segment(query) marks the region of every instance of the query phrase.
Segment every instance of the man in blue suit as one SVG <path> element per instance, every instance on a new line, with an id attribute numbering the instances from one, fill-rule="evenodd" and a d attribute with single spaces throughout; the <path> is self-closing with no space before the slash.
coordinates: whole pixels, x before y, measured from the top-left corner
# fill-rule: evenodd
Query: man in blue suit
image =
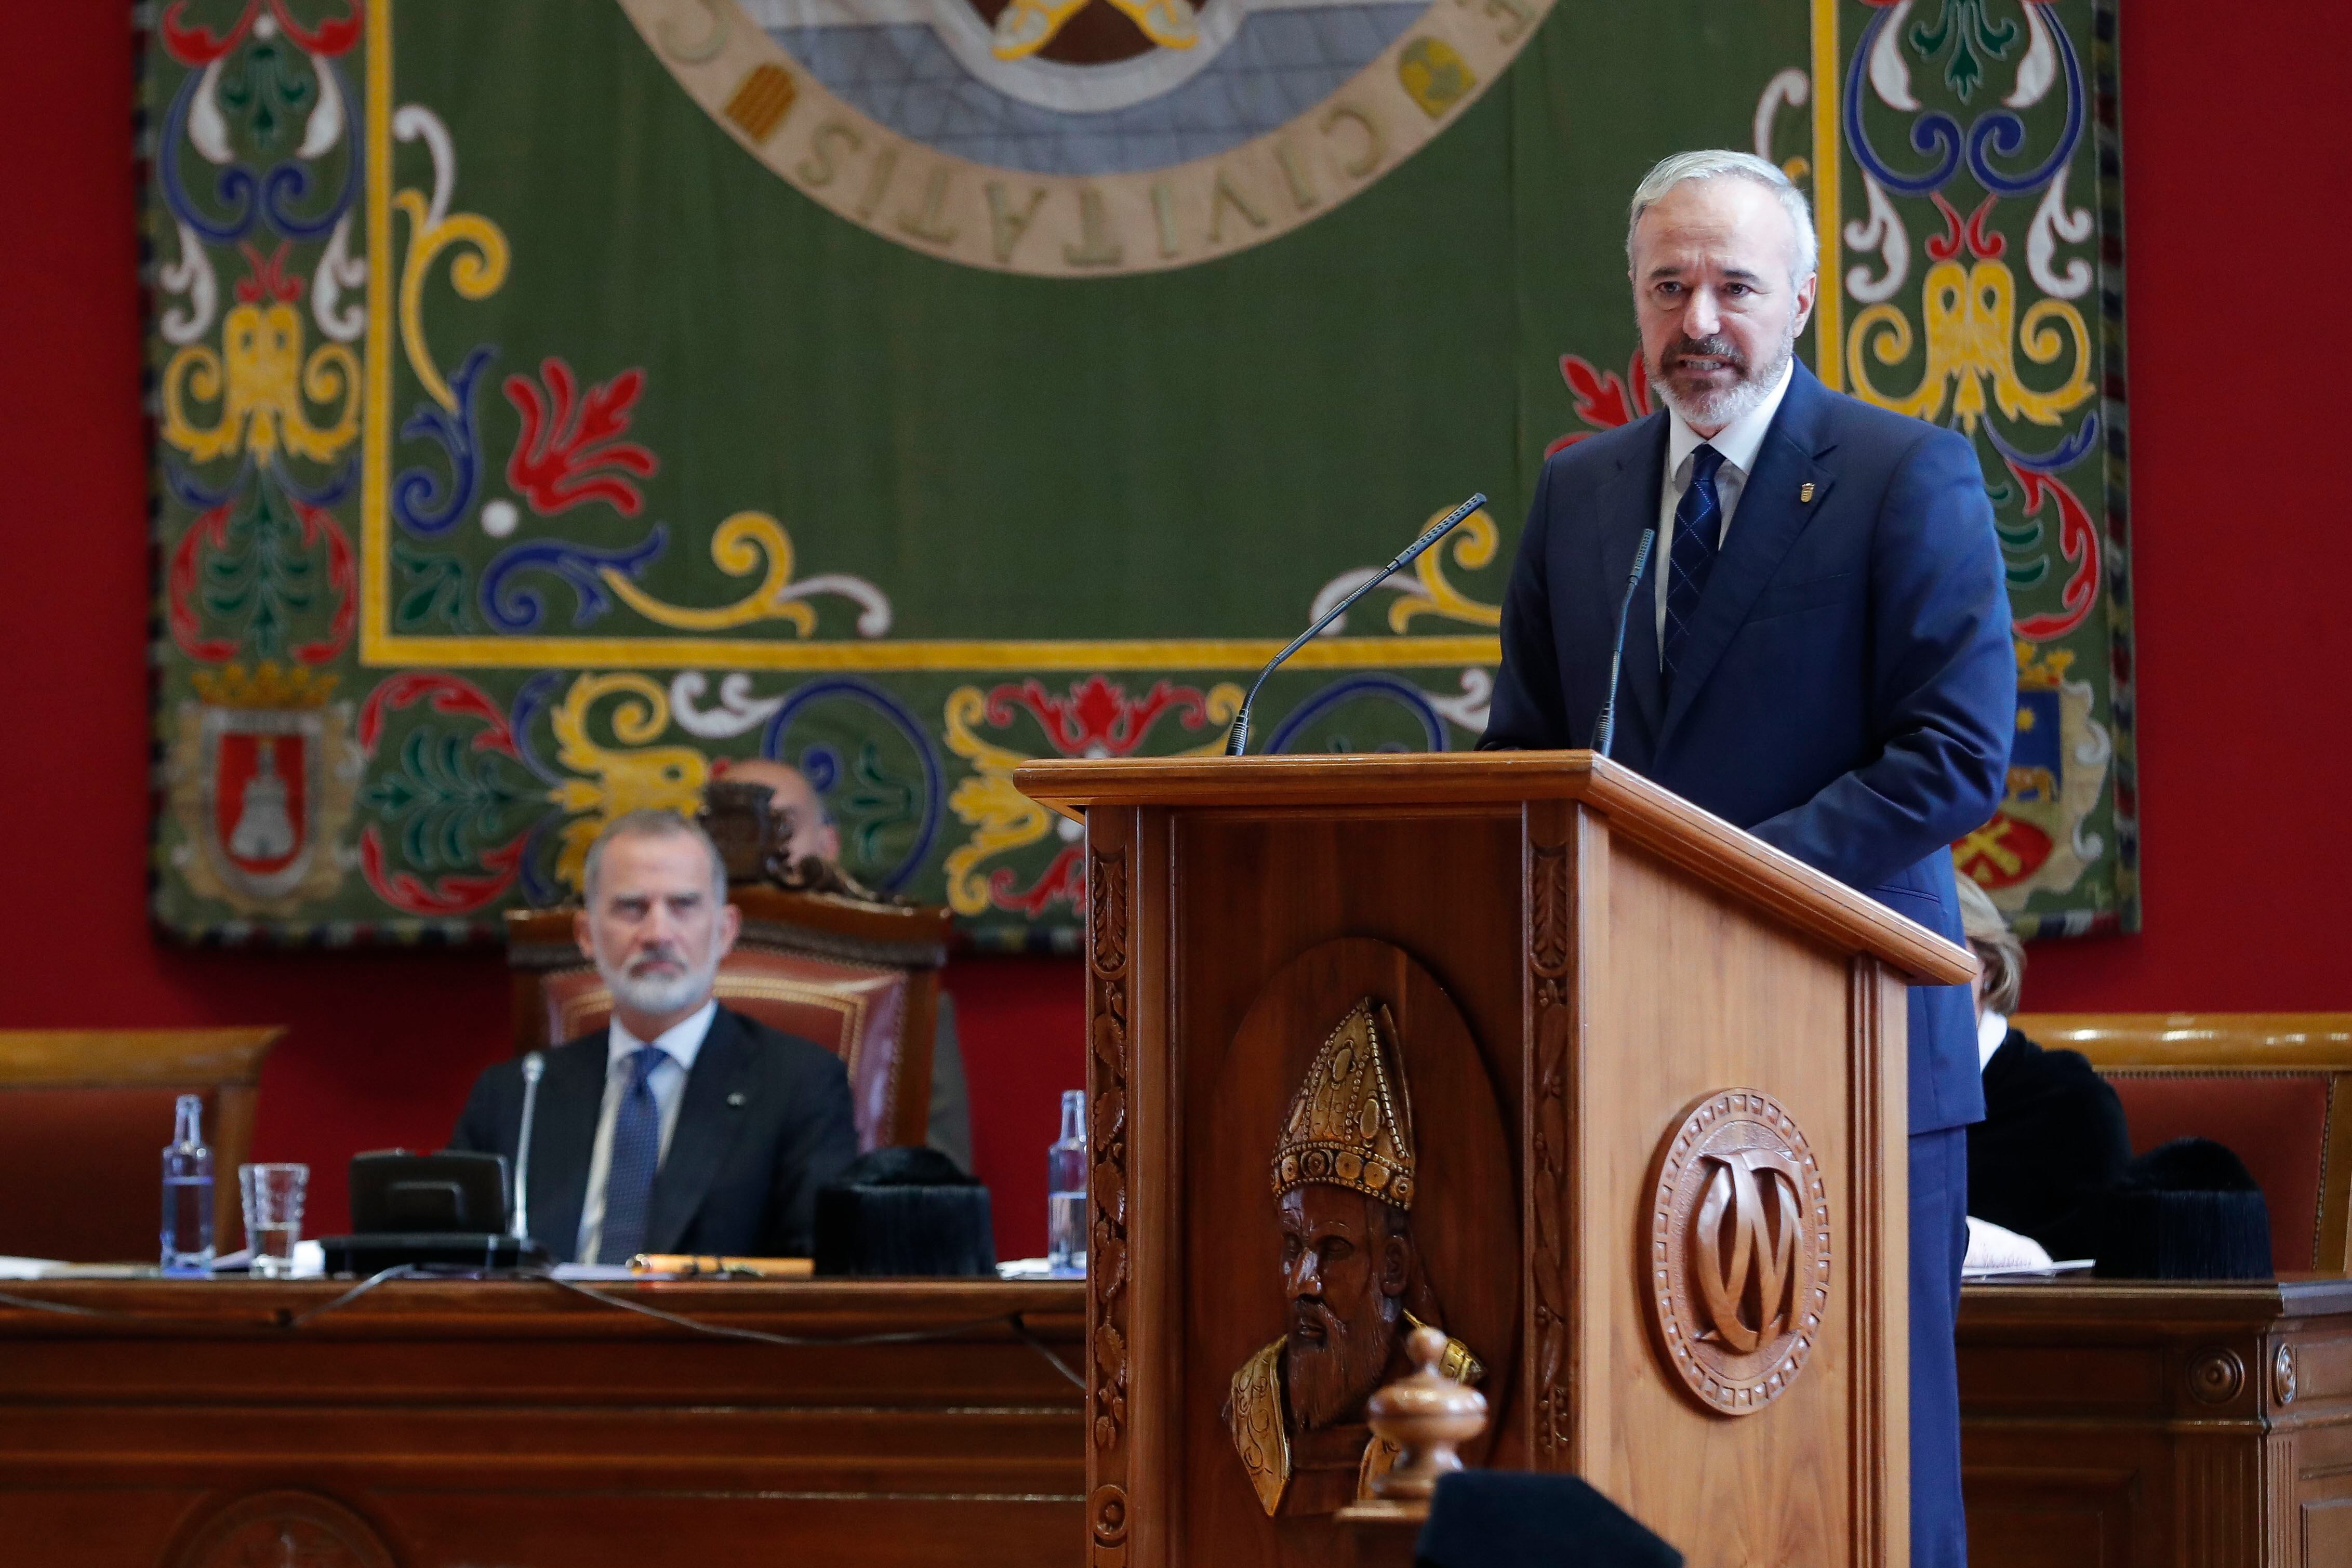
<path id="1" fill-rule="evenodd" d="M 1963 940 L 1949 842 L 1988 821 L 2001 799 L 2015 714 L 2015 671 L 2002 565 L 1976 456 L 1960 436 L 1826 390 L 1792 353 L 1816 297 L 1816 247 L 1806 200 L 1771 163 L 1747 154 L 1706 151 L 1666 159 L 1643 182 L 1633 201 L 1627 248 L 1645 364 L 1666 410 L 1560 451 L 1544 468 L 1505 601 L 1502 661 L 1484 748 L 1594 747 L 1622 605 L 1628 605 L 1612 754 L 1663 785 L 1948 937 Z M 1912 1531 L 1914 1568 L 1959 1568 L 1966 1561 L 1953 1330 L 1966 1236 L 1965 1127 L 1983 1115 L 1969 990 L 1926 986 L 1910 992 L 1909 1040 Z M 1658 531 L 1648 568 L 1628 601 L 1627 583 L 1644 530 Z"/>

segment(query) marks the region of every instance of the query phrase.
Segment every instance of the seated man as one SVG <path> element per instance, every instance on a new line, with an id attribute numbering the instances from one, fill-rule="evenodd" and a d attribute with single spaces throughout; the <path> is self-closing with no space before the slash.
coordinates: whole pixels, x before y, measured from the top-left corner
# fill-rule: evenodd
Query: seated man
<path id="1" fill-rule="evenodd" d="M 840 860 L 840 834 L 814 788 L 799 770 L 787 763 L 763 759 L 721 761 L 716 775 L 726 782 L 768 785 L 774 809 L 787 814 L 792 825 L 788 851 L 795 863 L 811 857 L 835 868 Z M 971 1131 L 964 1075 L 951 996 L 942 988 L 938 998 L 926 1143 L 950 1157 L 966 1173 L 971 1172 Z"/>
<path id="2" fill-rule="evenodd" d="M 2095 1256 L 2100 1199 L 2123 1175 L 2132 1158 L 2128 1129 L 2119 1096 L 2083 1055 L 2067 1049 L 2047 1050 L 2008 1025 L 2020 999 L 2025 960 L 2023 948 L 1983 889 L 1964 876 L 1957 884 L 1966 938 L 1981 968 L 1974 987 L 1986 1116 L 1968 1130 L 1969 1267 L 2029 1267 Z"/>
<path id="3" fill-rule="evenodd" d="M 845 1069 L 832 1051 L 719 1006 L 712 997 L 718 965 L 737 938 L 740 914 L 727 902 L 724 867 L 706 833 L 674 812 L 646 809 L 624 815 L 604 827 L 587 858 L 575 937 L 613 994 L 609 1026 L 548 1050 L 537 1098 L 528 1179 L 529 1228 L 557 1260 L 619 1264 L 640 1252 L 797 1257 L 812 1254 L 815 1192 L 857 1156 L 857 1142 Z M 478 1079 L 449 1142 L 451 1149 L 517 1155 L 525 1088 L 520 1058 L 488 1068 Z"/>

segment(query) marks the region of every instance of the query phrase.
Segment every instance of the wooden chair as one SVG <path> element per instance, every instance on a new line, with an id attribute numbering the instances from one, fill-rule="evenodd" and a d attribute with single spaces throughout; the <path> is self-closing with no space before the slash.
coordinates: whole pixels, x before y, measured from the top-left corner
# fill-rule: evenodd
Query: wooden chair
<path id="1" fill-rule="evenodd" d="M 839 896 L 744 886 L 730 894 L 745 917 L 740 942 L 721 965 L 715 992 L 721 1005 L 829 1047 L 844 1058 L 851 1085 L 861 1149 L 926 1142 L 940 971 L 947 959 L 950 911 L 868 903 Z M 512 972 L 514 1034 L 519 1053 L 604 1029 L 611 1012 L 611 993 L 574 942 L 572 910 L 508 912 L 509 961 Z"/>
<path id="2" fill-rule="evenodd" d="M 2352 1246 L 2352 1014 L 2019 1014 L 2011 1024 L 2043 1047 L 2079 1050 L 2112 1083 L 2124 1105 L 2136 1153 L 2182 1135 L 2211 1137 L 2237 1152 L 2263 1187 L 2271 1216 L 2274 1266 L 2283 1272 L 2345 1273 Z"/>
<path id="3" fill-rule="evenodd" d="M 215 1241 L 222 1253 L 243 1246 L 236 1171 L 250 1152 L 260 1067 L 283 1028 L 165 1030 L 0 1030 L 0 1189 L 10 1200 L 0 1207 L 0 1254 L 81 1261 L 155 1260 L 161 1225 L 161 1152 L 173 1137 L 176 1096 L 194 1092 L 205 1100 L 204 1129 L 215 1163 Z"/>

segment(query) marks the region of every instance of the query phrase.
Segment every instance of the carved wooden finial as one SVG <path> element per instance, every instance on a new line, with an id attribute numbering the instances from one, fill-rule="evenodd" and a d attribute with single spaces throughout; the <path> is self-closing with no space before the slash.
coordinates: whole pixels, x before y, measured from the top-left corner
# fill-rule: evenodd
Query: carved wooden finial
<path id="1" fill-rule="evenodd" d="M 1418 1369 L 1412 1374 L 1375 1392 L 1366 1405 L 1372 1432 L 1397 1446 L 1401 1452 L 1391 1468 L 1371 1480 L 1371 1490 L 1382 1500 L 1427 1501 L 1441 1477 L 1464 1468 L 1456 1447 L 1478 1436 L 1486 1425 L 1486 1400 L 1477 1391 L 1440 1373 L 1439 1363 L 1448 1346 L 1444 1331 L 1426 1323 L 1413 1330 L 1407 1342 L 1407 1352 Z"/>

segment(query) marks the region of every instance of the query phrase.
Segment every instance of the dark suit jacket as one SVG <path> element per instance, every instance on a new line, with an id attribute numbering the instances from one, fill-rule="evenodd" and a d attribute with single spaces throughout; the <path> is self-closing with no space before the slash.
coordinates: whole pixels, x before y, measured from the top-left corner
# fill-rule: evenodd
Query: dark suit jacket
<path id="1" fill-rule="evenodd" d="M 812 1257 L 815 1192 L 857 1157 L 857 1142 L 845 1070 L 832 1051 L 720 1007 L 687 1079 L 677 1123 L 654 1185 L 646 1248 L 648 1252 Z M 536 1106 L 528 1194 L 530 1232 L 559 1262 L 573 1259 L 607 1070 L 607 1034 L 601 1030 L 549 1050 Z M 451 1137 L 449 1148 L 516 1156 L 523 1094 L 520 1058 L 499 1063 L 481 1073 Z"/>
<path id="2" fill-rule="evenodd" d="M 1986 1119 L 1969 1130 L 1968 1213 L 2032 1238 L 2060 1260 L 2096 1256 L 2100 1199 L 2125 1173 L 2133 1157 L 2126 1117 L 2117 1093 L 2081 1054 L 2069 1050 L 2045 1050 L 2013 1028 L 1982 1070 Z"/>
<path id="3" fill-rule="evenodd" d="M 1963 938 L 1948 843 L 1989 820 L 2002 799 L 2016 709 L 2014 660 L 2003 570 L 1977 457 L 1958 434 L 1827 391 L 1801 362 L 1762 445 L 1704 594 L 1669 700 L 1663 698 L 1653 594 L 1671 542 L 1660 536 L 1628 622 L 1613 757 L 1674 792 L 1958 942 Z M 1503 657 L 1484 748 L 1588 747 L 1606 694 L 1612 639 L 1641 532 L 1658 522 L 1669 420 L 1664 411 L 1566 448 L 1546 463 L 1507 591 L 1502 626 Z M 1909 1106 L 1912 1132 L 1967 1124 L 1983 1113 L 1973 1014 L 1967 987 L 1932 987 L 1911 992 Z"/>

